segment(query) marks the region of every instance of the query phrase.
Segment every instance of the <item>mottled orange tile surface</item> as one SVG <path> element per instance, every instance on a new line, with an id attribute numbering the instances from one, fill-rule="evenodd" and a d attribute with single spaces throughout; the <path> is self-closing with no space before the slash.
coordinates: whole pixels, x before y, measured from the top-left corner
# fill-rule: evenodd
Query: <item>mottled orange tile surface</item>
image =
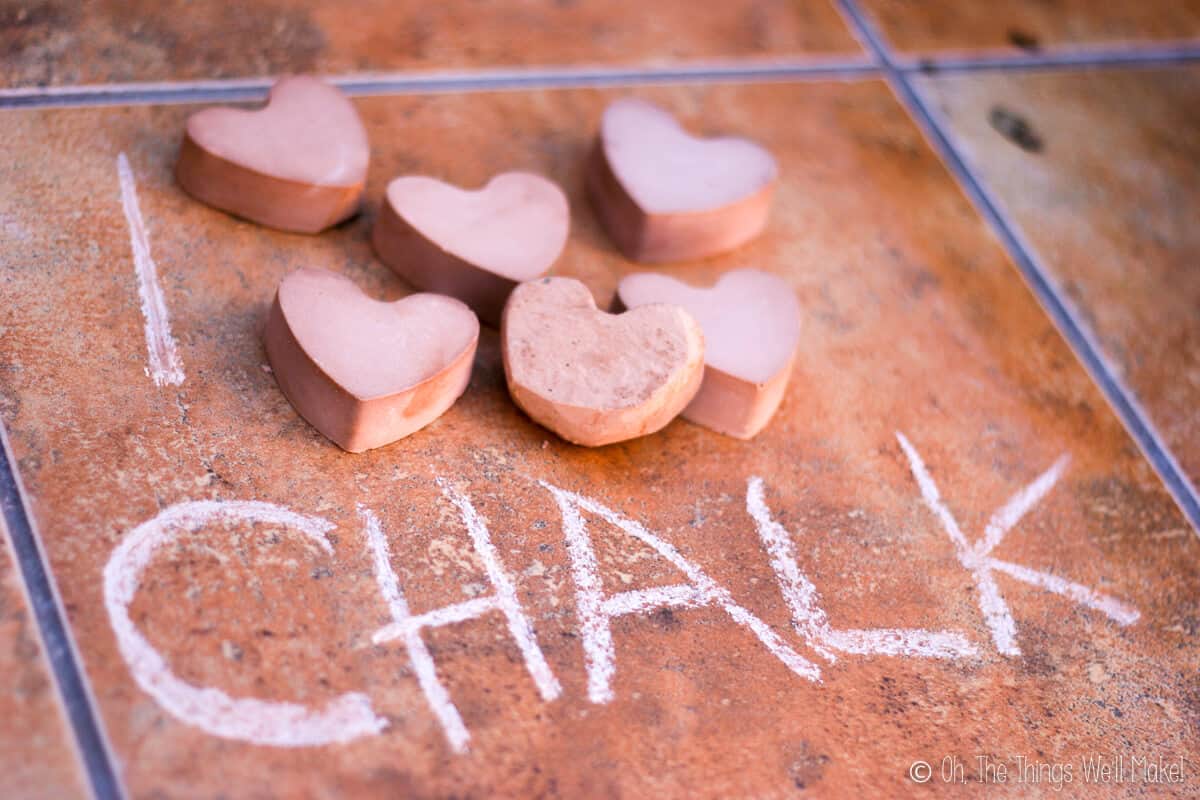
<path id="1" fill-rule="evenodd" d="M 648 4 L 631 0 L 505 0 L 501 2 L 444 3 L 413 0 L 270 0 L 240 12 L 214 0 L 99 0 L 80 4 L 71 0 L 19 0 L 0 4 L 0 84 L 11 87 L 113 82 L 254 77 L 291 72 L 337 73 L 443 69 L 604 65 L 644 66 L 743 59 L 762 61 L 817 56 L 857 57 L 861 52 L 830 0 L 734 0 L 718 3 L 660 0 Z"/>
<path id="2" fill-rule="evenodd" d="M 582 195 L 585 158 L 604 104 L 620 93 L 583 90 L 374 98 L 357 101 L 374 144 L 367 215 L 317 238 L 282 234 L 234 220 L 184 197 L 170 177 L 187 107 L 19 111 L 0 117 L 3 139 L 21 143 L 21 157 L 0 162 L 0 200 L 8 244 L 3 253 L 1 408 L 123 777 L 133 796 L 525 796 L 902 796 L 915 790 L 908 770 L 919 759 L 937 769 L 930 793 L 991 797 L 999 760 L 1018 794 L 1050 796 L 1068 764 L 1077 789 L 1086 759 L 1147 758 L 1182 764 L 1184 783 L 1154 784 L 1154 796 L 1194 795 L 1200 713 L 1196 605 L 1200 543 L 959 190 L 881 82 L 639 89 L 703 133 L 750 133 L 775 152 L 782 174 L 767 234 L 736 254 L 667 271 L 700 282 L 738 265 L 771 270 L 790 282 L 804 310 L 796 373 L 778 416 L 754 442 L 740 442 L 678 420 L 656 436 L 592 451 L 567 445 L 525 418 L 507 398 L 495 330 L 484 330 L 471 384 L 461 401 L 430 427 L 392 446 L 352 457 L 296 417 L 267 371 L 258 333 L 279 278 L 302 265 L 339 270 L 382 299 L 410 291 L 369 253 L 368 233 L 387 179 L 414 170 L 469 187 L 504 169 L 533 169 L 561 182 L 573 202 L 572 238 L 554 272 L 581 278 L 605 306 L 628 265 L 607 241 Z M 398 586 L 414 615 L 475 599 L 475 610 L 495 592 L 454 500 L 472 503 L 535 633 L 534 641 L 562 693 L 545 701 L 500 613 L 428 630 L 422 636 L 445 698 L 426 701 L 430 677 L 401 639 L 372 640 L 393 619 Z M 117 167 L 127 154 L 185 379 L 177 385 L 153 383 Z M 582 523 L 592 540 L 602 596 L 673 584 L 703 608 L 653 607 L 612 621 L 612 675 L 572 574 Z M 869 636 L 838 632 L 884 627 L 942 632 L 960 658 L 871 653 Z M 275 522 L 201 519 L 189 526 L 146 528 L 202 501 L 191 513 L 275 513 Z M 106 606 L 103 574 L 114 552 L 146 559 L 136 584 L 121 570 Z M 945 525 L 950 514 L 961 529 L 963 556 L 1004 599 L 984 602 Z M 114 618 L 142 643 L 138 684 L 114 634 Z M 942 519 L 929 507 L 897 432 L 923 460 L 924 492 L 941 491 Z M 1014 494 L 1027 514 L 999 514 L 990 557 L 975 543 Z M 296 748 L 265 744 L 341 733 L 363 734 L 342 743 Z M 310 518 L 310 537 L 281 513 L 231 501 L 267 502 Z M 1131 786 L 1108 781 L 1087 796 L 1128 797 Z M 628 531 L 657 535 L 675 565 Z M 595 502 L 645 527 L 621 529 Z M 997 646 L 1006 606 L 1013 626 Z M 989 558 L 1020 566 L 1002 575 Z"/>
<path id="3" fill-rule="evenodd" d="M 902 53 L 913 55 L 978 54 L 990 51 L 1025 52 L 1086 49 L 1103 47 L 1146 46 L 1200 40 L 1200 2 L 1193 0 L 993 0 L 989 2 L 977 0 L 857 0 L 881 29 L 889 45 Z"/>
<path id="4" fill-rule="evenodd" d="M 6 537 L 0 545 L 0 673 L 3 677 L 3 688 L 0 692 L 0 794 L 13 800 L 81 798 L 86 796 L 73 742 L 60 708 L 56 689 L 39 642 L 36 626 L 21 586 L 21 577 L 11 555 L 4 526 L 0 522 L 0 534 Z"/>
<path id="5" fill-rule="evenodd" d="M 1029 240 L 1143 405 L 1195 486 L 1200 484 L 1200 361 L 1200 232 L 1195 222 L 1200 211 L 1200 67 L 940 78 L 922 82 L 973 166 Z"/>

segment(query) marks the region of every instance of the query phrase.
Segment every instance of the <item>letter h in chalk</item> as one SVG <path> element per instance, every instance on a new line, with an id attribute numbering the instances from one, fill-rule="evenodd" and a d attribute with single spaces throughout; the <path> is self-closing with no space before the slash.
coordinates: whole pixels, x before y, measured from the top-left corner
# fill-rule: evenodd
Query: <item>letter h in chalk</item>
<path id="1" fill-rule="evenodd" d="M 407 649 L 420 685 L 432 709 L 438 718 L 453 749 L 460 753 L 466 751 L 469 734 L 455 705 L 437 676 L 433 659 L 421 636 L 422 629 L 442 626 L 474 619 L 492 611 L 500 611 L 506 618 L 509 630 L 521 650 L 526 666 L 545 701 L 555 700 L 561 693 L 561 688 L 537 643 L 531 623 L 519 605 L 514 584 L 505 571 L 485 525 L 468 498 L 439 478 L 438 483 L 444 495 L 459 511 L 495 591 L 492 595 L 471 599 L 416 615 L 411 613 L 401 590 L 398 577 L 391 566 L 387 540 L 378 519 L 370 509 L 360 505 L 358 511 L 364 521 L 368 544 L 371 550 L 376 580 L 394 621 L 373 635 L 374 644 L 382 644 L 400 638 Z"/>

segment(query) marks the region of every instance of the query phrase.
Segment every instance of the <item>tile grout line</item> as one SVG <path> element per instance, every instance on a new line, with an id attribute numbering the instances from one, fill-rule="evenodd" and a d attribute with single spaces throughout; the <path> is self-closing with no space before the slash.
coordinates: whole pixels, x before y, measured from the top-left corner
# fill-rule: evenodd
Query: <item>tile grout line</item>
<path id="1" fill-rule="evenodd" d="M 324 76 L 353 96 L 604 87 L 665 83 L 744 82 L 851 79 L 877 76 L 883 68 L 899 73 L 948 73 L 1155 66 L 1200 62 L 1200 43 L 1070 52 L 980 56 L 904 56 L 900 61 L 889 57 L 884 68 L 861 57 L 816 58 L 771 63 L 721 62 L 656 68 L 638 67 L 560 67 L 466 70 L 455 72 L 396 72 Z M 11 108 L 159 104 L 224 101 L 261 98 L 272 82 L 272 77 L 96 84 L 0 89 L 0 109 Z M 862 42 L 867 59 L 871 54 L 871 43 Z"/>
<path id="2" fill-rule="evenodd" d="M 1034 254 L 1036 250 L 1027 243 L 1001 210 L 999 205 L 972 171 L 905 72 L 892 61 L 888 48 L 854 0 L 838 0 L 838 6 L 862 43 L 872 52 L 889 83 L 924 131 L 929 140 L 1013 260 L 1032 292 L 1116 413 L 1126 429 L 1159 476 L 1196 533 L 1200 536 L 1200 496 L 1185 475 L 1134 394 L 1118 377 L 1097 340 Z"/>
<path id="3" fill-rule="evenodd" d="M 33 525 L 32 519 L 4 426 L 0 422 L 0 513 L 39 634 L 41 644 L 59 694 L 60 704 L 74 736 L 76 752 L 96 800 L 118 800 L 124 796 L 113 766 L 113 761 L 77 651 L 69 632 L 63 607 L 47 566 L 48 562 Z"/>
<path id="4" fill-rule="evenodd" d="M 890 61 L 897 71 L 907 74 L 954 74 L 989 71 L 1019 71 L 1164 66 L 1200 63 L 1200 45 L 1185 47 L 1141 47 L 1136 49 L 1049 53 L 1008 54 L 922 57 L 918 56 L 905 56 Z"/>
<path id="5" fill-rule="evenodd" d="M 587 68 L 531 69 L 331 75 L 321 76 L 351 96 L 584 88 L 671 83 L 751 82 L 852 79 L 878 76 L 878 67 L 861 56 L 852 58 L 757 64 L 718 63 L 660 68 Z M 274 80 L 269 77 L 192 81 L 91 85 L 36 88 L 0 89 L 0 109 L 8 108 L 179 103 L 262 98 Z"/>

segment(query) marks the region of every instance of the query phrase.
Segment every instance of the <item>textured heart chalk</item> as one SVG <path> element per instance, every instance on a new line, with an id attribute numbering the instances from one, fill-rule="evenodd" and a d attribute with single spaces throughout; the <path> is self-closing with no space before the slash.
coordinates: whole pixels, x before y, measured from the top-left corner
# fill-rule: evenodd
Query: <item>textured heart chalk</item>
<path id="1" fill-rule="evenodd" d="M 532 173 L 511 172 L 498 175 L 479 191 L 466 191 L 429 177 L 407 176 L 394 179 L 388 186 L 384 205 L 373 232 L 373 244 L 380 259 L 417 288 L 455 296 L 472 307 L 485 322 L 497 324 L 510 291 L 519 283 L 543 276 L 562 252 L 570 223 L 566 197 L 555 183 Z"/>
<path id="2" fill-rule="evenodd" d="M 317 233 L 355 214 L 360 206 L 370 153 L 367 136 L 353 104 L 337 89 L 309 76 L 281 78 L 272 88 L 266 107 L 252 111 L 229 108 L 208 108 L 189 117 L 176 168 L 176 179 L 186 192 L 205 203 L 251 221 L 287 231 Z"/>
<path id="3" fill-rule="evenodd" d="M 289 274 L 280 285 L 264 331 L 267 355 L 281 390 L 302 417 L 346 451 L 359 452 L 391 443 L 431 423 L 451 406 L 467 387 L 479 333 L 477 317 L 459 300 L 435 294 L 416 294 L 394 302 L 382 302 L 369 298 L 349 279 L 325 270 L 303 269 Z"/>
<path id="4" fill-rule="evenodd" d="M 695 288 L 665 275 L 641 273 L 628 276 L 619 283 L 615 307 L 635 309 L 649 304 L 672 303 L 687 309 L 701 324 L 705 338 L 705 372 L 701 389 L 683 413 L 684 418 L 731 436 L 748 440 L 766 426 L 780 404 L 789 380 L 799 340 L 799 308 L 791 287 L 779 277 L 758 270 L 746 269 L 727 273 L 711 288 Z"/>
<path id="5" fill-rule="evenodd" d="M 590 292 L 581 282 L 566 278 L 545 278 L 520 285 L 513 291 L 504 310 L 501 329 L 502 354 L 510 395 L 531 418 L 569 441 L 586 446 L 600 446 L 652 433 L 666 426 L 693 399 L 703 376 L 704 340 L 699 324 L 682 307 L 652 304 L 617 316 L 598 310 Z"/>
<path id="6" fill-rule="evenodd" d="M 772 156 L 759 145 L 741 138 L 698 139 L 686 133 L 669 113 L 647 102 L 623 98 L 606 108 L 588 169 L 587 182 L 591 200 L 611 238 L 630 259 L 646 262 L 662 262 L 704 258 L 736 248 L 759 234 L 766 224 L 778 168 Z"/>

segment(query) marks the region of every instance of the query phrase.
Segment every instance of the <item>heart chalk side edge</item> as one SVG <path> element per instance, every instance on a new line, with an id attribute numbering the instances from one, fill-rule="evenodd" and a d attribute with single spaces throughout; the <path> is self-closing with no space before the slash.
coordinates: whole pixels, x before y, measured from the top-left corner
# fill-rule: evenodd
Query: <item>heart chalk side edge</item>
<path id="1" fill-rule="evenodd" d="M 186 193 L 201 202 L 237 217 L 286 232 L 316 234 L 352 217 L 361 209 L 366 180 L 352 185 L 314 185 L 269 175 L 216 155 L 202 147 L 185 131 L 175 169 L 176 181 Z"/>
<path id="2" fill-rule="evenodd" d="M 602 138 L 598 136 L 595 140 L 586 170 L 586 186 L 588 197 L 603 226 L 618 249 L 629 259 L 641 263 L 666 263 L 705 259 L 734 250 L 759 236 L 767 225 L 776 181 L 771 181 L 755 192 L 733 203 L 702 211 L 656 214 L 647 213 L 626 190 L 610 164 Z"/>
<path id="3" fill-rule="evenodd" d="M 479 338 L 478 329 L 470 343 L 452 362 L 424 380 L 395 393 L 381 397 L 362 399 L 348 391 L 322 369 L 306 352 L 291 330 L 277 292 L 271 307 L 263 335 L 266 352 L 280 390 L 299 415 L 326 437 L 348 452 L 359 453 L 395 442 L 423 428 L 438 418 L 457 402 L 468 386 Z"/>
<path id="4" fill-rule="evenodd" d="M 687 420 L 721 434 L 743 440 L 751 440 L 768 425 L 781 405 L 791 380 L 798 351 L 798 343 L 793 348 L 786 362 L 766 381 L 759 383 L 732 374 L 706 363 L 703 372 L 703 379 L 697 393 L 680 415 Z M 612 313 L 622 313 L 629 310 L 618 287 L 609 306 Z"/>
<path id="5" fill-rule="evenodd" d="M 682 314 L 691 355 L 686 365 L 678 370 L 667 383 L 662 384 L 647 401 L 637 406 L 607 409 L 588 407 L 554 401 L 530 387 L 523 386 L 515 380 L 510 351 L 510 331 L 511 311 L 521 289 L 517 288 L 505 308 L 501 322 L 501 350 L 506 382 L 511 399 L 534 422 L 552 431 L 565 440 L 585 447 L 599 447 L 649 435 L 662 430 L 684 410 L 699 392 L 704 375 L 704 338 L 699 324 L 683 307 L 669 306 Z M 606 313 L 596 307 L 593 300 L 590 311 Z M 646 411 L 647 406 L 654 406 L 650 412 Z M 544 280 L 572 280 L 561 278 Z"/>

